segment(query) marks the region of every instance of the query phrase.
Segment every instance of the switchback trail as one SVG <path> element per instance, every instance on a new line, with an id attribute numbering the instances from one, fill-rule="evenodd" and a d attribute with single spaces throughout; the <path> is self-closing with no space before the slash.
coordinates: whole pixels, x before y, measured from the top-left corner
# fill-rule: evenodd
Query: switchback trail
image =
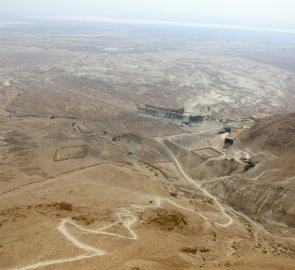
<path id="1" fill-rule="evenodd" d="M 149 197 L 154 203 L 150 205 L 136 205 L 132 204 L 129 208 L 121 208 L 116 212 L 117 221 L 96 229 L 90 229 L 86 227 L 82 226 L 78 224 L 73 220 L 68 218 L 62 219 L 57 228 L 62 235 L 76 247 L 84 251 L 84 254 L 71 257 L 42 261 L 31 264 L 26 266 L 11 268 L 6 270 L 31 270 L 43 267 L 55 265 L 65 263 L 78 261 L 98 256 L 106 255 L 111 253 L 104 250 L 94 246 L 85 243 L 78 239 L 68 228 L 70 226 L 74 227 L 80 231 L 91 234 L 100 235 L 106 235 L 112 237 L 122 238 L 132 240 L 136 240 L 140 237 L 136 233 L 133 228 L 138 221 L 137 215 L 134 214 L 133 211 L 142 212 L 148 208 L 156 208 L 160 207 L 162 203 L 168 203 L 172 205 L 177 208 L 187 211 L 192 212 L 198 215 L 203 219 L 207 220 L 208 219 L 201 214 L 192 209 L 182 206 L 171 200 L 167 198 L 157 197 Z M 115 226 L 123 226 L 127 230 L 127 234 L 123 234 L 108 232 L 107 230 Z"/>
<path id="2" fill-rule="evenodd" d="M 196 181 L 187 175 L 187 174 L 181 166 L 179 162 L 173 153 L 162 140 L 158 139 L 155 139 L 164 146 L 167 152 L 175 165 L 177 169 L 184 178 L 191 184 L 197 188 L 208 197 L 212 199 L 218 207 L 223 215 L 224 216 L 228 219 L 228 222 L 224 224 L 223 224 L 216 222 L 214 223 L 217 225 L 221 227 L 227 227 L 231 225 L 234 221 L 233 221 L 232 217 L 227 214 L 225 209 L 219 201 L 205 189 Z"/>

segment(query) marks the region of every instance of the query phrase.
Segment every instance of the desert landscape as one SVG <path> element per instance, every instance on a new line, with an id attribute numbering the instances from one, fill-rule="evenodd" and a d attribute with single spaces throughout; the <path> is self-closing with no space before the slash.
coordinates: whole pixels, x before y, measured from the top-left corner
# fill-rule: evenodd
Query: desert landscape
<path id="1" fill-rule="evenodd" d="M 27 18 L 0 22 L 0 270 L 59 269 L 162 270 L 199 269 L 295 269 L 295 86 L 295 35 L 284 33 L 253 33 L 245 31 L 244 35 L 237 36 L 235 30 L 189 29 L 137 25 L 48 21 Z M 138 106 L 148 105 L 149 110 L 141 111 Z M 231 145 L 224 148 L 226 140 Z"/>

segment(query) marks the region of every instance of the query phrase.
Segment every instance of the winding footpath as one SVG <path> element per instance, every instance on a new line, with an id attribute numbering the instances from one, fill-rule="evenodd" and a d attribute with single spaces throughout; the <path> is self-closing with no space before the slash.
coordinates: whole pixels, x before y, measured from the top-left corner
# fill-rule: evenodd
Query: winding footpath
<path id="1" fill-rule="evenodd" d="M 182 206 L 169 198 L 157 197 L 148 197 L 153 204 L 145 205 L 130 205 L 129 208 L 121 208 L 116 212 L 117 221 L 103 226 L 96 229 L 91 229 L 80 225 L 70 218 L 62 219 L 57 228 L 64 238 L 73 244 L 75 247 L 84 251 L 83 255 L 79 255 L 65 258 L 61 258 L 37 262 L 26 266 L 11 268 L 6 270 L 31 270 L 43 267 L 78 261 L 104 255 L 110 254 L 110 252 L 83 242 L 77 238 L 73 232 L 69 230 L 69 226 L 73 227 L 82 232 L 97 235 L 106 235 L 110 237 L 121 238 L 132 240 L 136 240 L 139 238 L 133 228 L 138 223 L 138 216 L 133 212 L 142 212 L 149 208 L 159 208 L 164 202 L 182 210 L 191 212 L 198 215 L 205 220 L 209 220 L 207 217 L 193 209 Z M 186 173 L 173 153 L 161 139 L 155 139 L 164 146 L 171 159 L 179 172 L 189 183 L 200 190 L 206 196 L 212 199 L 224 217 L 228 218 L 228 222 L 224 224 L 218 222 L 214 222 L 215 225 L 222 227 L 228 227 L 235 221 L 227 214 L 225 209 L 219 201 L 206 190 L 197 182 L 186 174 Z M 110 232 L 107 230 L 115 226 L 123 226 L 126 230 L 125 234 Z"/>
<path id="2" fill-rule="evenodd" d="M 228 219 L 228 222 L 224 224 L 219 223 L 217 222 L 213 222 L 217 225 L 221 227 L 227 227 L 231 225 L 234 221 L 233 221 L 232 217 L 227 214 L 225 209 L 219 201 L 205 189 L 197 182 L 195 180 L 188 176 L 173 153 L 161 139 L 155 139 L 164 146 L 171 159 L 175 165 L 180 174 L 191 184 L 198 189 L 204 194 L 208 197 L 211 198 L 218 207 L 223 215 L 224 216 Z"/>
<path id="3" fill-rule="evenodd" d="M 94 246 L 88 244 L 83 242 L 76 237 L 68 228 L 70 226 L 74 227 L 80 231 L 91 234 L 100 235 L 106 235 L 112 237 L 122 238 L 132 240 L 137 240 L 138 236 L 134 230 L 133 227 L 138 221 L 137 215 L 134 214 L 133 211 L 142 212 L 149 208 L 157 208 L 161 206 L 165 202 L 170 204 L 177 208 L 187 211 L 192 212 L 198 215 L 204 219 L 209 220 L 201 214 L 190 208 L 185 207 L 180 205 L 173 201 L 167 198 L 157 197 L 153 197 L 149 199 L 155 203 L 148 205 L 132 205 L 128 208 L 120 208 L 116 214 L 117 218 L 117 221 L 96 229 L 90 229 L 81 225 L 77 224 L 74 220 L 70 219 L 62 219 L 57 228 L 60 233 L 77 248 L 78 248 L 84 251 L 84 254 L 66 258 L 62 258 L 56 259 L 37 262 L 26 266 L 11 268 L 6 270 L 31 270 L 43 267 L 66 263 L 71 262 L 79 261 L 84 259 L 88 259 L 93 257 L 106 255 L 111 253 L 104 250 Z M 108 232 L 107 230 L 115 226 L 123 226 L 127 230 L 127 234 L 123 234 Z"/>

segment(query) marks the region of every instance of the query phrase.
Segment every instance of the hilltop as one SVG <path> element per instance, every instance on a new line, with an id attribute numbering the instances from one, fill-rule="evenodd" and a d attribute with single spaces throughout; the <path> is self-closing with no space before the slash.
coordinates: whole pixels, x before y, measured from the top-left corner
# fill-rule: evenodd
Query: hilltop
<path id="1" fill-rule="evenodd" d="M 248 146 L 253 149 L 260 150 L 267 150 L 277 155 L 282 156 L 288 154 L 295 154 L 294 150 L 295 148 L 295 112 L 290 114 L 282 115 L 277 115 L 273 116 L 263 119 L 250 129 L 241 134 L 238 143 L 243 146 Z"/>

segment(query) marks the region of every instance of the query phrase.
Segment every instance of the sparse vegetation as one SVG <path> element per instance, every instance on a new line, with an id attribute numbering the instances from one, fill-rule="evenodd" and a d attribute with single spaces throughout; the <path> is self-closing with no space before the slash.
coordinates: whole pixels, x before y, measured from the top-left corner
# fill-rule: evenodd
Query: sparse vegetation
<path id="1" fill-rule="evenodd" d="M 95 219 L 92 217 L 88 215 L 84 214 L 83 215 L 75 216 L 74 215 L 73 219 L 80 222 L 84 222 L 87 225 L 89 225 L 95 222 Z"/>
<path id="2" fill-rule="evenodd" d="M 206 253 L 210 252 L 210 249 L 205 247 L 192 247 L 194 248 L 189 247 L 185 247 L 181 249 L 182 252 L 189 253 L 196 255 L 198 252 L 202 253 Z"/>
<path id="3" fill-rule="evenodd" d="M 249 159 L 246 164 L 244 168 L 245 171 L 251 170 L 250 169 L 255 167 L 257 163 L 257 162 L 251 159 Z"/>
<path id="4" fill-rule="evenodd" d="M 177 197 L 177 193 L 175 192 L 170 192 L 170 195 L 173 197 Z"/>
<path id="5" fill-rule="evenodd" d="M 272 237 L 277 233 L 287 237 L 292 235 L 293 217 L 292 184 L 294 172 L 293 147 L 294 116 L 263 121 L 251 128 L 252 122 L 242 118 L 251 115 L 267 115 L 273 112 L 292 109 L 294 105 L 291 99 L 294 73 L 281 60 L 279 69 L 275 67 L 280 48 L 277 41 L 272 51 L 270 42 L 267 46 L 255 36 L 255 43 L 231 41 L 231 31 L 226 31 L 226 41 L 202 38 L 207 29 L 174 30 L 164 35 L 164 28 L 126 25 L 121 28 L 93 23 L 89 33 L 85 24 L 70 26 L 70 22 L 56 31 L 45 21 L 34 30 L 34 19 L 27 26 L 9 26 L 1 31 L 1 91 L 0 178 L 1 185 L 0 232 L 0 269 L 28 269 L 45 263 L 48 268 L 97 269 L 98 263 L 105 269 L 181 269 L 238 267 L 233 263 L 242 262 L 251 268 L 264 269 L 271 265 L 275 269 L 292 269 L 295 250 L 289 241 Z M 218 150 L 227 135 L 215 134 L 224 126 L 223 133 L 231 131 L 228 126 L 235 128 L 229 138 L 236 139 L 235 146 L 227 151 Z M 262 161 L 258 166 L 256 161 L 241 158 L 251 156 Z M 289 257 L 291 267 L 284 267 L 285 257 Z M 21 256 L 24 246 L 30 253 L 27 257 Z M 287 55 L 295 50 L 287 50 L 287 39 L 283 44 Z M 214 36 L 224 30 L 210 30 Z M 6 79 L 11 81 L 11 86 L 2 85 Z M 149 104 L 137 109 L 137 104 Z M 102 256 L 99 250 L 105 251 L 107 256 Z M 267 150 L 279 156 L 268 155 Z M 129 33 L 129 27 L 136 28 Z"/>
<path id="6" fill-rule="evenodd" d="M 207 198 L 207 201 L 208 203 L 213 205 L 214 203 L 213 199 L 211 198 Z"/>
<path id="7" fill-rule="evenodd" d="M 72 204 L 65 202 L 59 202 L 61 203 L 57 203 L 54 205 L 60 209 L 60 210 L 71 211 L 73 210 L 73 208 Z"/>

